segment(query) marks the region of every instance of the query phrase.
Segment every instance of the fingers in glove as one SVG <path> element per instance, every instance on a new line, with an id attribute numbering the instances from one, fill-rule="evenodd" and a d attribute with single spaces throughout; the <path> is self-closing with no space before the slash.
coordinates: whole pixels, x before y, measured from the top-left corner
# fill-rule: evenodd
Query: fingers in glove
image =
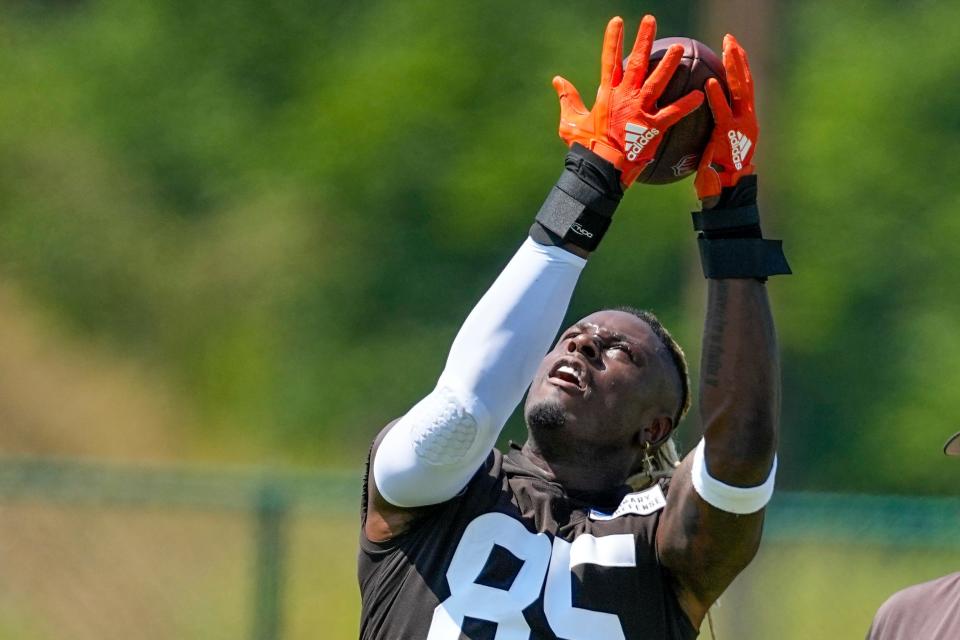
<path id="1" fill-rule="evenodd" d="M 731 108 L 718 80 L 714 78 L 710 78 L 706 81 L 705 88 L 706 96 L 715 122 L 718 126 L 722 123 L 729 123 L 733 117 Z"/>
<path id="2" fill-rule="evenodd" d="M 736 52 L 739 46 L 734 36 L 728 34 L 724 37 L 723 52 L 722 57 L 731 98 L 731 106 L 735 114 L 739 112 L 739 106 L 748 98 L 742 63 Z"/>
<path id="3" fill-rule="evenodd" d="M 721 192 L 722 188 L 718 172 L 711 165 L 713 159 L 715 146 L 715 142 L 710 142 L 705 148 L 701 157 L 694 183 L 698 198 L 702 201 L 708 198 L 719 196 Z"/>
<path id="4" fill-rule="evenodd" d="M 559 98 L 561 109 L 561 118 L 568 110 L 580 115 L 586 115 L 588 111 L 584 104 L 580 95 L 574 85 L 564 78 L 560 76 L 555 76 L 552 82 L 553 86 L 557 93 Z"/>
<path id="5" fill-rule="evenodd" d="M 642 18 L 631 53 L 628 59 L 623 81 L 626 86 L 630 88 L 639 89 L 643 86 L 649 64 L 649 59 L 656 33 L 656 21 L 654 16 L 648 14 Z"/>
<path id="6" fill-rule="evenodd" d="M 754 85 L 746 51 L 737 43 L 735 51 L 739 64 L 742 69 L 744 85 L 745 97 L 748 105 L 752 106 L 754 102 Z"/>
<path id="7" fill-rule="evenodd" d="M 681 60 L 685 49 L 680 44 L 671 46 L 653 71 L 643 84 L 641 100 L 645 108 L 652 108 L 669 83 Z"/>
<path id="8" fill-rule="evenodd" d="M 699 90 L 694 90 L 684 96 L 676 101 L 660 110 L 657 114 L 658 123 L 665 129 L 671 127 L 684 117 L 698 108 L 704 102 L 704 94 Z"/>
<path id="9" fill-rule="evenodd" d="M 623 74 L 622 65 L 622 42 L 623 20 L 618 16 L 611 19 L 607 25 L 604 37 L 601 59 L 601 90 L 605 87 L 615 87 L 620 83 Z"/>

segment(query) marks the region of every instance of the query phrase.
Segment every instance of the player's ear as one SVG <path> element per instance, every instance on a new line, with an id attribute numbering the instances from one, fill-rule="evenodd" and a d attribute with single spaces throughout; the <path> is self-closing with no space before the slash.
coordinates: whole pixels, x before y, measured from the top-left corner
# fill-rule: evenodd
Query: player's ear
<path id="1" fill-rule="evenodd" d="M 673 418 L 667 415 L 661 415 L 655 417 L 645 426 L 635 434 L 634 442 L 634 446 L 640 449 L 644 448 L 647 442 L 652 447 L 656 448 L 663 444 L 670 436 L 673 430 Z"/>

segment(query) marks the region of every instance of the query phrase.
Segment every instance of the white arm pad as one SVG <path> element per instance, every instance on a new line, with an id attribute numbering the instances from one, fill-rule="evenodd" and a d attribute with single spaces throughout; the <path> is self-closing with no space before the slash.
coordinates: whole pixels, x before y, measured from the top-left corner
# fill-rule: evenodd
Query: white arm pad
<path id="1" fill-rule="evenodd" d="M 742 515 L 756 512 L 765 507 L 772 496 L 774 488 L 777 465 L 777 458 L 775 454 L 770 473 L 764 483 L 758 486 L 745 488 L 728 485 L 710 476 L 707 468 L 704 452 L 705 442 L 702 438 L 695 450 L 692 468 L 692 475 L 693 485 L 698 494 L 707 502 L 718 509 L 731 513 Z"/>
<path id="2" fill-rule="evenodd" d="M 575 286 L 586 260 L 557 247 L 541 245 L 528 238 L 466 319 L 453 344 L 436 388 L 393 426 L 381 441 L 373 462 L 373 475 L 378 491 L 389 503 L 403 508 L 440 503 L 453 497 L 464 488 L 491 450 L 503 426 L 523 396 L 561 324 Z"/>

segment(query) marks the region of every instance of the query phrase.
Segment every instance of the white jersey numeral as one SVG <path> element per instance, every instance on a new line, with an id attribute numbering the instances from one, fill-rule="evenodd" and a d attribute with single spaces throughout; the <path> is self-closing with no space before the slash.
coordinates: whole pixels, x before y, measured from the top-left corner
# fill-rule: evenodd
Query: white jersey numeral
<path id="1" fill-rule="evenodd" d="M 531 533 L 518 521 L 498 512 L 480 515 L 468 525 L 453 556 L 446 577 L 452 594 L 435 608 L 427 640 L 459 640 L 465 617 L 498 623 L 495 640 L 530 640 L 530 629 L 522 612 L 537 599 L 545 580 L 543 610 L 555 635 L 566 640 L 591 640 L 597 638 L 621 640 L 625 637 L 619 617 L 614 614 L 579 608 L 573 605 L 572 568 L 585 564 L 609 567 L 636 567 L 634 535 L 623 534 L 600 537 L 584 534 L 571 543 L 556 537 L 551 545 L 548 535 Z M 476 583 L 495 545 L 499 545 L 524 562 L 508 591 Z"/>
<path id="2" fill-rule="evenodd" d="M 452 594 L 435 608 L 427 640 L 459 640 L 465 616 L 498 623 L 495 640 L 529 640 L 530 629 L 521 612 L 538 598 L 550 558 L 550 541 L 546 534 L 531 534 L 520 522 L 500 513 L 490 513 L 479 516 L 468 525 L 454 554 L 446 576 Z M 524 562 L 509 591 L 475 583 L 496 543 Z"/>
<path id="3" fill-rule="evenodd" d="M 572 568 L 582 564 L 590 564 L 612 567 L 636 567 L 634 540 L 631 534 L 612 535 L 599 538 L 586 534 L 575 539 L 572 544 L 560 538 L 555 537 L 544 597 L 544 611 L 551 628 L 566 640 L 592 640 L 599 638 L 614 640 L 624 640 L 625 636 L 618 615 L 573 607 Z"/>

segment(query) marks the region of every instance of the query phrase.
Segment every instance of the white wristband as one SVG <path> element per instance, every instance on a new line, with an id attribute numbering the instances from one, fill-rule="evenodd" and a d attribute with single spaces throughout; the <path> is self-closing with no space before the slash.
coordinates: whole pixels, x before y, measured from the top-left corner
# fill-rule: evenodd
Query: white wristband
<path id="1" fill-rule="evenodd" d="M 777 458 L 775 454 L 770 473 L 764 483 L 758 486 L 744 488 L 728 485 L 710 476 L 706 465 L 704 453 L 705 442 L 702 438 L 695 450 L 692 468 L 692 479 L 695 490 L 706 502 L 719 509 L 727 512 L 741 515 L 754 513 L 765 507 L 772 496 L 774 488 L 777 465 Z"/>

